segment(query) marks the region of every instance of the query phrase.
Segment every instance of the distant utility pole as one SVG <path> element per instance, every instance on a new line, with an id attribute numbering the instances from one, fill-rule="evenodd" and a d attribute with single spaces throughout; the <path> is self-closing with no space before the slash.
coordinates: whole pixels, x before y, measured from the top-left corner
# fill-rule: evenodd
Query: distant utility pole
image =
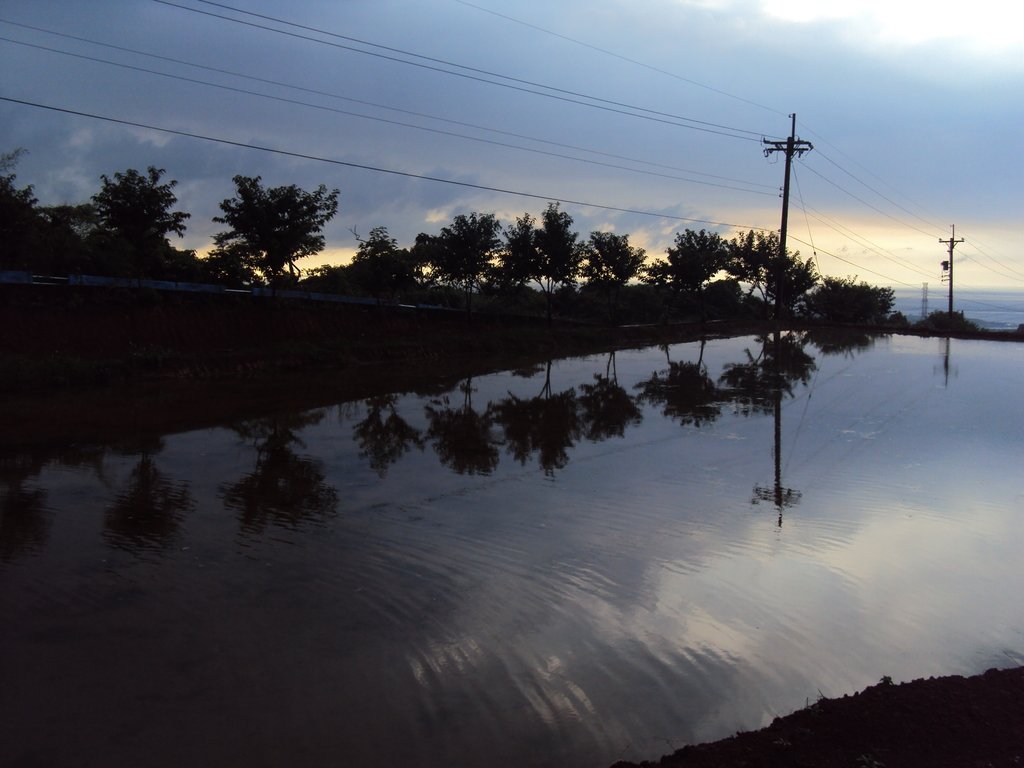
<path id="1" fill-rule="evenodd" d="M 783 304 L 783 282 L 786 253 L 791 166 L 794 154 L 799 156 L 814 148 L 810 142 L 796 139 L 795 135 L 796 113 L 790 115 L 792 121 L 790 137 L 785 141 L 773 141 L 761 139 L 765 146 L 764 153 L 766 157 L 775 152 L 785 152 L 785 168 L 782 215 L 780 234 L 780 249 L 779 260 L 776 271 L 776 283 L 775 312 L 776 322 L 780 321 Z"/>
<path id="2" fill-rule="evenodd" d="M 943 271 L 948 273 L 948 282 L 949 286 L 948 295 L 948 314 L 952 316 L 953 310 L 953 256 L 955 245 L 959 243 L 964 242 L 963 238 L 955 239 L 955 224 L 951 226 L 951 238 L 948 240 L 939 240 L 940 243 L 948 245 L 948 251 L 949 257 L 948 261 L 942 262 Z"/>

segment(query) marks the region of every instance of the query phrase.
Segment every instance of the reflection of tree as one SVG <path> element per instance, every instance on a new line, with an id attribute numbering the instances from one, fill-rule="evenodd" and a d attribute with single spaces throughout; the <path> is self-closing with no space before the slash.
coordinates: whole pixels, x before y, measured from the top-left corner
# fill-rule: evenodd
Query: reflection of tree
<path id="1" fill-rule="evenodd" d="M 254 471 L 223 490 L 224 505 L 239 512 L 242 529 L 254 532 L 263 531 L 269 523 L 295 529 L 309 519 L 323 517 L 336 511 L 337 491 L 327 484 L 319 461 L 296 455 L 291 447 L 293 443 L 305 447 L 296 434 L 297 430 L 319 423 L 325 415 L 325 410 L 301 414 L 292 414 L 244 422 L 234 428 L 239 435 L 254 442 L 257 452 Z"/>
<path id="2" fill-rule="evenodd" d="M 42 549 L 48 540 L 50 524 L 44 505 L 46 494 L 42 489 L 27 486 L 28 480 L 38 474 L 48 461 L 45 457 L 27 453 L 0 457 L 0 530 L 0 562 L 10 562 L 21 554 Z"/>
<path id="3" fill-rule="evenodd" d="M 564 468 L 568 462 L 568 453 L 582 433 L 583 422 L 580 416 L 575 390 L 571 388 L 556 394 L 551 393 L 551 361 L 546 366 L 545 383 L 539 395 L 528 399 L 522 399 L 512 395 L 498 403 L 493 409 L 495 422 L 502 425 L 508 450 L 523 466 L 536 452 L 541 468 L 550 476 L 555 470 Z"/>
<path id="4" fill-rule="evenodd" d="M 382 477 L 386 474 L 387 468 L 398 460 L 413 446 L 422 449 L 424 443 L 420 432 L 399 416 L 395 408 L 397 396 L 392 394 L 373 397 L 366 400 L 367 416 L 355 425 L 353 432 L 359 443 L 361 457 L 369 459 L 371 467 Z"/>
<path id="5" fill-rule="evenodd" d="M 792 396 L 793 385 L 798 381 L 806 384 L 816 367 L 813 358 L 803 350 L 808 339 L 792 335 L 782 336 L 778 330 L 772 335 L 761 338 L 761 350 L 756 359 L 747 349 L 748 362 L 726 366 L 721 378 L 727 385 L 730 398 L 739 405 L 740 412 L 746 415 L 757 412 L 772 412 L 774 420 L 774 441 L 773 445 L 774 479 L 772 486 L 755 486 L 751 503 L 757 504 L 763 501 L 772 503 L 778 511 L 778 525 L 782 527 L 783 509 L 797 503 L 802 495 L 800 491 L 783 486 L 781 460 L 782 443 L 781 430 L 781 407 L 784 394 Z"/>
<path id="6" fill-rule="evenodd" d="M 770 336 L 759 337 L 761 348 L 756 358 L 749 350 L 745 350 L 747 362 L 726 365 L 719 381 L 721 396 L 736 404 L 739 412 L 745 415 L 761 412 L 768 413 L 774 408 L 777 393 L 792 396 L 793 385 L 798 382 L 806 384 L 816 367 L 813 358 L 803 350 L 807 342 L 804 338 L 789 334 L 783 336 L 776 334 L 774 338 Z"/>
<path id="7" fill-rule="evenodd" d="M 104 479 L 102 459 L 106 451 L 105 447 L 72 447 L 58 452 L 47 449 L 31 448 L 0 454 L 0 562 L 9 562 L 21 555 L 43 549 L 48 541 L 50 526 L 50 513 L 45 504 L 47 495 L 45 489 L 31 486 L 31 481 L 52 464 L 69 467 L 90 466 L 100 479 Z"/>
<path id="8" fill-rule="evenodd" d="M 427 434 L 442 463 L 450 467 L 460 474 L 490 474 L 498 464 L 498 450 L 490 434 L 492 419 L 490 408 L 479 414 L 472 406 L 472 379 L 467 379 L 459 388 L 463 395 L 462 407 L 452 408 L 447 395 L 424 408 L 430 423 Z"/>
<path id="9" fill-rule="evenodd" d="M 713 421 L 721 415 L 720 395 L 713 380 L 708 376 L 707 368 L 703 361 L 703 354 L 706 341 L 702 339 L 697 362 L 675 362 L 668 358 L 668 348 L 664 347 L 669 367 L 666 371 L 653 373 L 651 378 L 638 384 L 640 401 L 662 405 L 664 415 L 670 418 L 677 419 L 684 425 L 692 424 L 698 427 L 704 423 Z"/>
<path id="10" fill-rule="evenodd" d="M 158 468 L 151 454 L 145 451 L 130 474 L 126 488 L 106 511 L 104 522 L 105 536 L 113 545 L 130 550 L 168 545 L 178 529 L 182 515 L 192 507 L 194 503 L 186 483 L 172 481 Z"/>
<path id="11" fill-rule="evenodd" d="M 876 337 L 870 334 L 849 330 L 833 328 L 816 328 L 804 333 L 804 339 L 815 346 L 823 355 L 842 355 L 852 358 L 856 353 L 865 351 L 875 345 Z"/>
<path id="12" fill-rule="evenodd" d="M 587 440 L 598 441 L 615 436 L 620 437 L 624 435 L 625 427 L 630 424 L 639 424 L 642 420 L 642 414 L 635 398 L 618 384 L 615 366 L 615 351 L 609 354 L 605 375 L 594 374 L 594 384 L 581 384 L 579 402 Z"/>

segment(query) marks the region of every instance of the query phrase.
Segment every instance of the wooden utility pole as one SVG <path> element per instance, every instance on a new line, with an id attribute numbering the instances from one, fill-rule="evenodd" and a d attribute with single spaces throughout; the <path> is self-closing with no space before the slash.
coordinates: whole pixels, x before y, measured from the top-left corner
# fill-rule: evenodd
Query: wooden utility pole
<path id="1" fill-rule="evenodd" d="M 794 154 L 799 156 L 814 148 L 810 142 L 797 139 L 795 135 L 796 113 L 790 115 L 792 122 L 790 135 L 786 141 L 773 141 L 761 139 L 765 146 L 764 153 L 766 157 L 775 152 L 785 152 L 785 171 L 783 191 L 783 202 L 780 235 L 780 250 L 776 273 L 775 319 L 777 323 L 781 318 L 783 303 L 783 283 L 786 258 L 786 247 L 788 223 L 788 209 L 790 189 L 790 179 L 792 160 Z"/>
<path id="2" fill-rule="evenodd" d="M 951 226 L 951 238 L 948 240 L 939 240 L 940 243 L 948 245 L 948 253 L 949 257 L 948 261 L 942 262 L 943 270 L 948 272 L 948 281 L 949 285 L 948 294 L 948 313 L 951 317 L 953 313 L 953 256 L 955 245 L 958 243 L 965 242 L 963 238 L 955 239 L 955 224 Z"/>

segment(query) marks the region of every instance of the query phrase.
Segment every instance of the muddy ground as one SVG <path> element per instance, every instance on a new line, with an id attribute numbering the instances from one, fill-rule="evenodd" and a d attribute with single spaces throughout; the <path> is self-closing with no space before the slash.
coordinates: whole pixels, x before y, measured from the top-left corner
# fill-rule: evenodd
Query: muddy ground
<path id="1" fill-rule="evenodd" d="M 709 744 L 688 746 L 658 761 L 639 764 L 664 768 L 991 768 L 1024 765 L 1024 668 L 991 671 L 969 678 L 957 676 L 923 679 L 897 685 L 885 680 L 856 694 L 835 699 L 822 699 L 801 710 L 773 722 L 769 727 Z M 637 764 L 620 762 L 613 768 L 637 768 Z"/>

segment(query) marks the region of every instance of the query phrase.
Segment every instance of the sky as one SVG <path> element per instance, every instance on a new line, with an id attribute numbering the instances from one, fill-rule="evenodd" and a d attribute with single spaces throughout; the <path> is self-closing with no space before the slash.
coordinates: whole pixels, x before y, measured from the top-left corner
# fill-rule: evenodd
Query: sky
<path id="1" fill-rule="evenodd" d="M 265 185 L 339 188 L 339 212 L 326 228 L 327 250 L 299 264 L 345 263 L 371 229 L 382 225 L 405 247 L 421 232 L 436 233 L 457 214 L 494 213 L 506 226 L 525 213 L 538 216 L 550 201 L 561 201 L 580 233 L 615 231 L 656 257 L 686 228 L 715 230 L 728 238 L 750 229 L 779 230 L 785 162 L 781 152 L 765 156 L 763 140 L 784 140 L 796 113 L 796 136 L 814 147 L 793 161 L 788 246 L 815 259 L 821 273 L 919 292 L 926 282 L 933 297 L 946 293 L 941 267 L 955 223 L 954 272 L 957 288 L 1024 289 L 1023 154 L 1019 140 L 1024 118 L 1024 6 L 1000 0 L 965 2 L 892 0 L 544 0 L 223 0 L 4 0 L 0 17 L 0 153 L 25 148 L 16 168 L 18 187 L 31 184 L 41 204 L 85 202 L 99 189 L 101 174 L 156 166 L 177 182 L 178 209 L 192 214 L 178 248 L 209 249 L 221 200 L 235 196 L 234 175 L 261 176 Z"/>

